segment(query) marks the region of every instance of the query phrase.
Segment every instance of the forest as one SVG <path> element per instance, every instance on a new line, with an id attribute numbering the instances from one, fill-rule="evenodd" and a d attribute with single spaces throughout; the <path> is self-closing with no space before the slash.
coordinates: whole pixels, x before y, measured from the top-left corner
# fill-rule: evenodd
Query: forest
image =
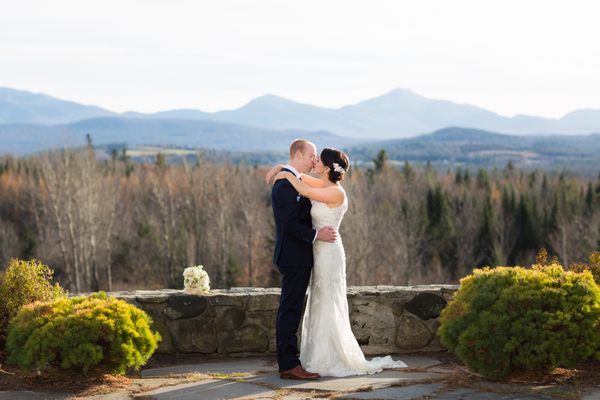
<path id="1" fill-rule="evenodd" d="M 270 167 L 208 161 L 200 156 L 174 162 L 159 153 L 152 162 L 133 162 L 124 151 L 99 160 L 90 142 L 85 148 L 40 153 L 26 157 L 0 156 L 0 274 L 11 258 L 38 259 L 55 270 L 55 278 L 71 292 L 165 288 L 181 288 L 183 268 L 202 264 L 210 275 L 212 289 L 236 286 L 278 287 L 279 276 L 272 266 L 274 224 L 270 201 L 270 187 L 263 178 Z M 591 252 L 600 249 L 600 177 L 586 178 L 563 171 L 520 170 L 509 161 L 503 168 L 485 169 L 457 168 L 441 171 L 428 164 L 391 164 L 382 149 L 367 167 L 353 165 L 342 183 L 349 197 L 349 208 L 339 231 L 346 250 L 348 285 L 408 285 L 434 283 L 456 283 L 476 267 L 503 265 L 531 265 L 539 248 L 545 248 L 565 265 L 586 260 Z"/>

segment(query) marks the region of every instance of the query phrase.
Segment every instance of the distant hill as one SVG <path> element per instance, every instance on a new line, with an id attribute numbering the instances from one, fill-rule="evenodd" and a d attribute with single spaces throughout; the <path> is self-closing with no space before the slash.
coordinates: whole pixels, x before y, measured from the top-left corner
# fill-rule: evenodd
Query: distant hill
<path id="1" fill-rule="evenodd" d="M 291 130 L 273 131 L 267 129 L 214 121 L 167 119 L 103 117 L 89 119 L 69 124 L 47 125 L 20 124 L 0 125 L 0 153 L 26 154 L 52 148 L 68 146 L 78 146 L 84 143 L 86 134 L 90 134 L 94 144 L 123 143 L 130 147 L 144 145 L 172 146 L 182 148 L 201 148 L 239 152 L 285 151 L 293 139 L 300 137 L 307 138 L 321 147 L 327 145 L 346 146 L 358 143 L 358 140 L 346 138 L 324 131 L 308 131 Z"/>
<path id="2" fill-rule="evenodd" d="M 481 130 L 453 127 L 412 138 L 377 141 L 351 146 L 346 150 L 357 160 L 372 160 L 380 150 L 384 149 L 391 160 L 421 163 L 431 162 L 439 166 L 493 167 L 506 165 L 510 160 L 515 166 L 527 169 L 565 169 L 594 176 L 600 172 L 600 134 L 576 135 L 521 136 L 501 134 Z"/>
<path id="3" fill-rule="evenodd" d="M 523 115 L 508 117 L 475 106 L 427 98 L 404 89 L 396 89 L 378 97 L 336 109 L 320 107 L 301 103 L 273 95 L 262 96 L 237 109 L 210 113 L 192 109 L 171 110 L 154 113 L 139 113 L 134 111 L 118 114 L 99 108 L 56 99 L 45 95 L 0 88 L 0 124 L 45 124 L 70 123 L 87 118 L 107 116 L 118 116 L 126 118 L 153 119 L 181 119 L 225 122 L 279 131 L 291 129 L 306 131 L 327 131 L 346 137 L 379 139 L 412 137 L 451 126 L 459 126 L 510 134 L 529 135 L 543 135 L 586 134 L 600 132 L 600 110 L 576 110 L 559 119 L 545 118 Z"/>
<path id="4" fill-rule="evenodd" d="M 43 94 L 39 94 L 0 87 L 0 124 L 30 123 L 41 124 L 53 124 L 66 123 L 91 117 L 108 116 L 116 114 L 99 107 L 82 105 L 74 102 L 57 99 Z"/>

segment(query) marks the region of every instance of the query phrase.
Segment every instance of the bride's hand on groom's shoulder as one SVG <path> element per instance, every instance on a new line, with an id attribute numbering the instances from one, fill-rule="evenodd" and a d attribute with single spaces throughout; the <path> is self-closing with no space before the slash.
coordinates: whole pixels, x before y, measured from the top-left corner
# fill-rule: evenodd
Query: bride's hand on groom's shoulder
<path id="1" fill-rule="evenodd" d="M 277 174 L 282 170 L 284 166 L 281 164 L 279 164 L 275 166 L 269 171 L 268 172 L 266 176 L 266 183 L 268 184 L 273 182 L 277 179 L 274 180 L 275 175 Z"/>
<path id="2" fill-rule="evenodd" d="M 289 177 L 291 178 L 295 176 L 290 172 L 286 171 L 280 171 L 274 176 L 273 181 L 274 182 L 278 181 L 279 180 L 286 179 Z"/>

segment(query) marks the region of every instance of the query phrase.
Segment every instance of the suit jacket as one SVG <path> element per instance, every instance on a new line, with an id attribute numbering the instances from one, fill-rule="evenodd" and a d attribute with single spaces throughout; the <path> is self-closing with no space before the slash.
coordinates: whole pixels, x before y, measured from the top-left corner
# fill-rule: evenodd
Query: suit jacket
<path id="1" fill-rule="evenodd" d="M 316 233 L 312 226 L 310 199 L 300 195 L 286 178 L 275 182 L 272 189 L 272 205 L 276 228 L 275 246 L 273 264 L 279 267 L 313 267 L 313 243 Z"/>

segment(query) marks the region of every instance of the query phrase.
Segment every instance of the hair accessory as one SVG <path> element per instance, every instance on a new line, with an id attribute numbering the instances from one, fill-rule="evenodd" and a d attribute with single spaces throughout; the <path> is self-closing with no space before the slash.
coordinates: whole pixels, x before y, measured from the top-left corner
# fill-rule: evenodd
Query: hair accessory
<path id="1" fill-rule="evenodd" d="M 333 168 L 335 172 L 342 173 L 342 175 L 345 171 L 339 164 L 334 162 L 333 164 Z"/>

